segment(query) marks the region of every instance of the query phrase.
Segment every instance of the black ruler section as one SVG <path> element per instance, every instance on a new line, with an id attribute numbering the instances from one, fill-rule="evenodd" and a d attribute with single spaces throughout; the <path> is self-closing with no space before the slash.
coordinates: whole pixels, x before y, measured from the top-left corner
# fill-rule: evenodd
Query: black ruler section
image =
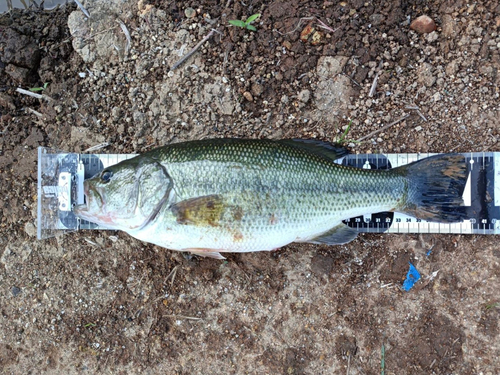
<path id="1" fill-rule="evenodd" d="M 470 178 L 470 206 L 467 207 L 467 213 L 470 219 L 473 230 L 477 233 L 487 233 L 494 230 L 495 224 L 500 218 L 500 207 L 495 205 L 494 196 L 495 198 L 495 165 L 493 156 L 475 156 L 473 157 L 468 157 L 467 160 L 469 166 Z"/>
<path id="2" fill-rule="evenodd" d="M 469 176 L 464 195 L 464 201 L 468 219 L 461 224 L 465 232 L 488 234 L 495 232 L 495 226 L 500 219 L 500 204 L 495 205 L 495 158 L 494 153 L 475 154 L 464 154 Z M 397 227 L 397 231 L 410 233 L 421 232 L 433 232 L 426 230 L 427 221 L 391 212 L 384 212 L 352 218 L 343 222 L 349 226 L 361 232 L 384 232 Z M 363 155 L 347 155 L 342 161 L 342 165 L 360 168 L 379 169 L 388 169 L 392 167 L 391 158 L 380 154 L 367 154 Z M 450 224 L 450 233 L 461 233 L 454 227 Z"/>

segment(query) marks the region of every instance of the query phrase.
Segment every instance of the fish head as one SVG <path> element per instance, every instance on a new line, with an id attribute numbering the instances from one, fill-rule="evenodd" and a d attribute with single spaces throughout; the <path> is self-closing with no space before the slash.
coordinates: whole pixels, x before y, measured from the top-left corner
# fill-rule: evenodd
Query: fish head
<path id="1" fill-rule="evenodd" d="M 139 156 L 106 168 L 91 178 L 84 181 L 85 204 L 75 206 L 74 211 L 76 216 L 110 229 L 131 230 L 143 227 L 157 215 L 163 205 L 173 200 L 173 181 L 163 166 L 155 160 L 143 156 Z"/>

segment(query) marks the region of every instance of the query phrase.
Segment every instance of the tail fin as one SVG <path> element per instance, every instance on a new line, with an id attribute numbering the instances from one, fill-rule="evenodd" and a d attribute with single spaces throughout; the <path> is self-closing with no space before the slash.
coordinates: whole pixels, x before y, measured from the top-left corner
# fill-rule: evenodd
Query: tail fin
<path id="1" fill-rule="evenodd" d="M 408 186 L 406 201 L 398 210 L 406 214 L 422 219 L 437 222 L 459 222 L 467 218 L 462 196 L 467 180 L 467 168 L 464 156 L 459 154 L 444 154 L 430 157 L 398 168 L 400 172 L 407 176 Z"/>

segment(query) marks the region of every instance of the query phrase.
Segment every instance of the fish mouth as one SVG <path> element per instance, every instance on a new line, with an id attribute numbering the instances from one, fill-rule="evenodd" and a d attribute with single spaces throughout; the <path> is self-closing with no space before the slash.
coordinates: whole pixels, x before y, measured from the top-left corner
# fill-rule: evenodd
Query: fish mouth
<path id="1" fill-rule="evenodd" d="M 84 203 L 74 206 L 73 211 L 75 215 L 84 219 L 88 219 L 87 216 L 90 216 L 90 208 L 92 199 L 99 198 L 102 206 L 103 200 L 100 194 L 93 188 L 88 184 L 84 182 Z"/>
<path id="2" fill-rule="evenodd" d="M 81 217 L 85 216 L 86 213 L 88 213 L 89 209 L 87 194 L 84 194 L 84 202 L 83 204 L 79 204 L 74 206 L 73 211 L 75 215 Z"/>

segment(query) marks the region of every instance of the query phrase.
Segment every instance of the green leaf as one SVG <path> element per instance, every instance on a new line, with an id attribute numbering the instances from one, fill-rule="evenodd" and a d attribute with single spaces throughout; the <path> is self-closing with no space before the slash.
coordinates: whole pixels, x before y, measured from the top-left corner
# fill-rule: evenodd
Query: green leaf
<path id="1" fill-rule="evenodd" d="M 247 25 L 253 22 L 258 18 L 260 17 L 260 14 L 255 14 L 249 17 L 248 18 L 245 22 Z"/>
<path id="2" fill-rule="evenodd" d="M 231 25 L 243 28 L 247 27 L 246 26 L 245 22 L 240 20 L 229 20 L 229 22 Z"/>
<path id="3" fill-rule="evenodd" d="M 252 25 L 247 25 L 246 28 L 249 30 L 254 31 L 258 30 Z"/>
<path id="4" fill-rule="evenodd" d="M 44 88 L 40 87 L 35 87 L 37 88 L 30 88 L 29 91 L 34 92 L 42 91 Z"/>

